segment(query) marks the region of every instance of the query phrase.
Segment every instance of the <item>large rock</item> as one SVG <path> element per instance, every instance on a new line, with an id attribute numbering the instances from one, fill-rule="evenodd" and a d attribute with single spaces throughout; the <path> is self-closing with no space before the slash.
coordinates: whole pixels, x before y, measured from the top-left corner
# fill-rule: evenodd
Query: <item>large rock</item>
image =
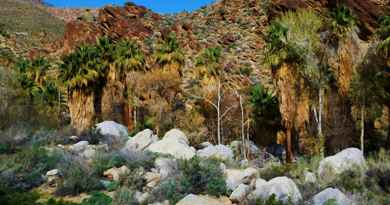
<path id="1" fill-rule="evenodd" d="M 232 203 L 227 202 L 208 196 L 202 195 L 198 195 L 190 194 L 188 195 L 177 203 L 176 205 L 227 205 Z"/>
<path id="2" fill-rule="evenodd" d="M 256 178 L 258 172 L 256 169 L 252 168 L 248 168 L 244 170 L 236 169 L 227 169 L 225 170 L 226 180 L 226 184 L 228 189 L 232 191 L 236 189 L 240 184 L 248 184 L 250 183 L 252 179 Z"/>
<path id="3" fill-rule="evenodd" d="M 332 200 L 336 200 L 334 201 L 338 203 L 336 204 L 345 205 L 351 205 L 352 203 L 352 201 L 347 198 L 339 189 L 329 188 L 327 188 L 314 196 L 313 199 L 313 205 L 324 205 L 327 201 Z"/>
<path id="4" fill-rule="evenodd" d="M 224 145 L 210 145 L 196 152 L 199 157 L 208 158 L 214 158 L 222 160 L 233 160 L 234 155 L 232 150 L 228 147 Z"/>
<path id="5" fill-rule="evenodd" d="M 153 131 L 149 129 L 146 129 L 138 133 L 133 137 L 128 140 L 124 148 L 127 151 L 142 151 L 147 148 L 147 147 L 153 143 L 158 141 L 158 137 L 157 136 L 153 134 Z"/>
<path id="6" fill-rule="evenodd" d="M 184 159 L 188 159 L 192 158 L 195 154 L 195 150 L 194 148 L 189 146 L 188 144 L 188 140 L 184 133 L 177 129 L 173 129 L 166 133 L 162 140 L 156 142 L 150 145 L 146 150 L 149 151 L 162 154 L 169 154 L 175 157 L 175 158 Z"/>
<path id="7" fill-rule="evenodd" d="M 81 141 L 77 143 L 72 145 L 69 147 L 70 151 L 76 154 L 79 154 L 86 150 L 88 148 L 89 142 L 87 141 Z"/>
<path id="8" fill-rule="evenodd" d="M 248 195 L 250 191 L 250 185 L 240 184 L 232 193 L 229 198 L 234 202 L 240 202 L 244 200 L 247 195 Z"/>
<path id="9" fill-rule="evenodd" d="M 318 174 L 323 180 L 327 180 L 328 181 L 333 179 L 336 175 L 348 170 L 351 170 L 357 167 L 362 168 L 366 167 L 365 166 L 365 161 L 363 153 L 359 149 L 355 148 L 347 148 L 340 152 L 335 155 L 327 157 L 324 159 L 320 161 L 320 164 L 318 170 Z"/>
<path id="10" fill-rule="evenodd" d="M 294 182 L 294 181 L 287 177 L 276 177 L 265 183 L 263 181 L 259 181 L 259 183 L 256 187 L 255 191 L 252 192 L 248 198 L 252 199 L 256 199 L 255 200 L 260 198 L 264 199 L 268 199 L 270 197 L 274 194 L 278 200 L 280 200 L 286 203 L 291 199 L 291 201 L 295 204 L 299 202 L 302 198 L 301 194 L 297 186 Z"/>
<path id="11" fill-rule="evenodd" d="M 114 144 L 123 142 L 127 141 L 128 137 L 128 131 L 126 127 L 113 121 L 104 121 L 104 122 L 97 124 L 96 125 L 96 129 L 99 134 L 105 137 L 109 144 Z"/>

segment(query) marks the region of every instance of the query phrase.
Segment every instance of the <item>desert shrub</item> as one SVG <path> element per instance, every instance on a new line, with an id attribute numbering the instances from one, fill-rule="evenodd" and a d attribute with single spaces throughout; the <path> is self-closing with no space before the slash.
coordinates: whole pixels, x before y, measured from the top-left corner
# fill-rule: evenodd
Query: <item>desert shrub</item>
<path id="1" fill-rule="evenodd" d="M 97 175 L 100 176 L 104 173 L 103 172 L 113 167 L 120 167 L 126 164 L 126 160 L 118 153 L 117 152 L 113 152 L 111 153 L 100 153 L 96 154 L 92 162 L 92 172 Z"/>
<path id="2" fill-rule="evenodd" d="M 385 192 L 390 193 L 390 151 L 381 150 L 378 154 L 368 158 L 367 162 L 368 164 L 368 169 L 366 173 L 367 177 L 366 180 L 366 184 L 370 185 L 370 189 L 374 189 L 376 187 L 372 187 L 378 185 L 381 189 L 381 190 Z"/>
<path id="3" fill-rule="evenodd" d="M 129 188 L 132 190 L 142 190 L 142 188 L 146 185 L 146 181 L 143 176 L 144 175 L 144 171 L 143 168 L 139 168 L 134 170 L 130 173 L 128 175 L 120 176 L 120 184 Z"/>
<path id="4" fill-rule="evenodd" d="M 35 192 L 25 192 L 17 190 L 11 187 L 7 186 L 3 183 L 0 183 L 0 204 L 3 205 L 39 205 L 39 204 L 35 202 L 39 199 L 39 195 Z"/>
<path id="5" fill-rule="evenodd" d="M 122 187 L 116 191 L 112 202 L 112 205 L 138 205 L 138 202 L 135 200 L 134 196 L 134 192 L 128 188 L 124 187 Z"/>
<path id="6" fill-rule="evenodd" d="M 0 166 L 0 170 L 2 178 L 7 182 L 18 188 L 27 189 L 34 187 L 39 186 L 43 181 L 42 175 L 48 171 L 55 168 L 57 164 L 61 159 L 62 155 L 56 152 L 49 152 L 44 148 L 37 146 L 33 146 L 33 147 L 22 150 L 13 155 L 8 156 L 4 158 L 1 158 L 2 166 Z"/>
<path id="7" fill-rule="evenodd" d="M 75 195 L 79 194 L 83 192 L 88 192 L 102 189 L 103 187 L 96 175 L 90 170 L 86 167 L 81 164 L 75 160 L 70 162 L 65 166 L 60 169 L 63 170 L 63 181 L 59 184 L 55 194 L 62 196 L 63 195 Z"/>
<path id="8" fill-rule="evenodd" d="M 338 204 L 336 199 L 331 199 L 327 200 L 324 204 L 325 205 L 340 205 Z"/>
<path id="9" fill-rule="evenodd" d="M 179 167 L 182 173 L 183 180 L 187 182 L 191 187 L 190 191 L 195 194 L 206 193 L 217 196 L 223 195 L 227 192 L 226 185 L 222 171 L 220 168 L 219 163 L 214 160 L 204 160 L 202 163 L 199 157 L 195 157 L 191 159 L 183 161 L 179 163 Z"/>
<path id="10" fill-rule="evenodd" d="M 260 177 L 266 180 L 269 180 L 273 178 L 281 176 L 285 176 L 288 172 L 288 167 L 279 163 L 268 163 L 264 168 L 260 169 Z"/>
<path id="11" fill-rule="evenodd" d="M 331 181 L 329 182 L 328 186 L 330 185 L 331 186 L 340 188 L 348 192 L 361 192 L 365 189 L 364 180 L 364 174 L 363 170 L 359 167 L 354 167 L 354 168 L 347 170 L 340 174 Z"/>
<path id="12" fill-rule="evenodd" d="M 78 205 L 75 203 L 69 202 L 61 200 L 56 200 L 52 198 L 51 197 L 48 201 L 41 205 Z"/>
<path id="13" fill-rule="evenodd" d="M 277 199 L 275 194 L 273 194 L 267 199 L 257 199 L 255 204 L 258 205 L 291 205 L 293 204 L 289 199 L 289 202 L 285 203 L 282 201 Z"/>
<path id="14" fill-rule="evenodd" d="M 344 6 L 340 6 L 336 8 L 332 10 L 331 10 L 330 14 L 331 20 L 331 28 L 334 33 L 339 37 L 344 37 L 351 29 L 355 24 L 355 19 L 353 15 L 351 10 L 348 7 Z"/>
<path id="15" fill-rule="evenodd" d="M 83 200 L 81 204 L 82 205 L 108 205 L 112 203 L 112 201 L 111 197 L 108 196 L 103 193 L 99 192 L 95 192 L 88 198 Z"/>
<path id="16" fill-rule="evenodd" d="M 157 154 L 149 152 L 120 152 L 120 156 L 126 161 L 126 164 L 125 165 L 131 170 L 138 169 L 136 168 L 142 167 L 146 170 L 149 170 L 153 168 L 154 166 L 154 162 L 157 157 Z"/>

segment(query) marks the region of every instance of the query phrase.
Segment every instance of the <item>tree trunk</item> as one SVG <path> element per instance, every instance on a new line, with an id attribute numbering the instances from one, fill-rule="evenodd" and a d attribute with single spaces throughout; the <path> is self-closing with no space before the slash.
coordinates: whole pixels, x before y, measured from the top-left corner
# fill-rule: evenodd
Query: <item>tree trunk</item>
<path id="1" fill-rule="evenodd" d="M 95 115 L 94 100 L 94 96 L 93 92 L 89 93 L 83 92 L 83 90 L 74 90 L 72 91 L 71 91 L 68 97 L 68 105 L 70 113 L 71 119 L 71 124 L 74 129 L 76 129 L 77 133 L 80 134 L 88 129 L 92 127 L 94 121 Z"/>
<path id="2" fill-rule="evenodd" d="M 132 116 L 133 112 L 129 104 L 130 103 L 125 102 L 123 106 L 123 113 L 122 118 L 125 126 L 126 125 L 128 129 L 128 131 L 132 131 L 135 127 L 135 125 L 133 123 Z"/>
<path id="3" fill-rule="evenodd" d="M 364 143 L 365 127 L 365 106 L 363 105 L 361 109 L 361 128 L 360 143 L 361 150 L 364 154 Z"/>
<path id="4" fill-rule="evenodd" d="M 323 105 L 323 95 L 324 93 L 323 88 L 320 88 L 319 91 L 319 104 L 318 121 L 318 133 L 319 137 L 323 137 L 322 125 L 322 121 Z"/>
<path id="5" fill-rule="evenodd" d="M 125 103 L 124 94 L 125 88 L 124 83 L 122 83 L 119 75 L 116 70 L 115 66 L 110 66 L 109 71 L 107 76 L 107 80 L 106 84 L 103 89 L 101 100 L 101 115 L 103 120 L 112 120 L 124 124 L 126 120 L 122 118 L 124 117 L 123 113 L 127 111 L 123 109 Z"/>
<path id="6" fill-rule="evenodd" d="M 221 87 L 219 79 L 218 82 L 218 88 L 217 93 L 218 97 L 217 102 L 217 130 L 218 144 L 221 144 L 222 143 L 221 128 L 221 111 L 220 107 L 221 103 Z"/>
<path id="7" fill-rule="evenodd" d="M 247 159 L 247 150 L 246 152 L 247 145 L 245 137 L 245 126 L 244 111 L 242 99 L 242 97 L 243 96 L 239 95 L 239 100 L 241 112 L 241 127 L 242 143 L 242 148 L 243 158 L 246 159 Z"/>
<path id="8" fill-rule="evenodd" d="M 286 159 L 287 163 L 292 163 L 293 161 L 294 155 L 293 157 L 292 145 L 291 128 L 288 128 L 287 130 L 286 147 Z"/>

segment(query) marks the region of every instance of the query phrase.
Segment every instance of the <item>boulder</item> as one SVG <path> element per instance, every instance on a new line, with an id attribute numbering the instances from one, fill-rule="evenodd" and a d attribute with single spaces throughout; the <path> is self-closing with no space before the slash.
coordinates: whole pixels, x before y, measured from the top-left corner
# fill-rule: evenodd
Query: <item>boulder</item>
<path id="1" fill-rule="evenodd" d="M 228 189 L 232 191 L 236 189 L 240 184 L 249 184 L 252 179 L 255 178 L 256 178 L 258 172 L 257 169 L 252 168 L 248 168 L 244 170 L 236 169 L 227 169 L 225 170 L 226 180 L 226 184 Z"/>
<path id="2" fill-rule="evenodd" d="M 134 197 L 139 204 L 145 204 L 150 196 L 151 195 L 147 192 L 143 193 L 138 191 L 136 191 L 134 195 Z"/>
<path id="3" fill-rule="evenodd" d="M 89 142 L 87 141 L 81 141 L 77 143 L 70 146 L 69 149 L 72 152 L 76 154 L 79 154 L 85 150 L 86 150 L 89 144 Z"/>
<path id="4" fill-rule="evenodd" d="M 49 185 L 52 185 L 56 183 L 57 179 L 59 179 L 59 178 L 61 174 L 59 170 L 58 169 L 54 169 L 52 170 L 51 170 L 46 173 L 47 181 Z"/>
<path id="5" fill-rule="evenodd" d="M 199 195 L 189 194 L 177 203 L 176 205 L 226 205 L 228 204 L 220 200 L 209 196 L 203 195 Z"/>
<path id="6" fill-rule="evenodd" d="M 121 176 L 125 175 L 130 173 L 130 170 L 125 166 L 121 166 L 123 167 L 117 168 L 115 167 L 108 170 L 103 173 L 103 176 L 107 177 L 112 180 L 117 181 L 119 181 Z"/>
<path id="7" fill-rule="evenodd" d="M 120 144 L 126 142 L 128 139 L 128 131 L 126 127 L 113 121 L 104 121 L 104 122 L 96 124 L 96 129 L 98 133 L 99 134 L 103 136 L 105 143 L 107 143 L 111 145 Z"/>
<path id="8" fill-rule="evenodd" d="M 313 184 L 316 183 L 317 179 L 316 181 L 316 177 L 314 173 L 307 171 L 305 171 L 304 174 L 304 182 L 309 184 Z"/>
<path id="9" fill-rule="evenodd" d="M 247 197 L 255 200 L 260 198 L 264 199 L 268 199 L 270 197 L 274 194 L 278 200 L 285 202 L 283 203 L 287 203 L 289 199 L 295 204 L 299 202 L 302 198 L 301 194 L 297 186 L 294 182 L 294 181 L 287 177 L 276 177 L 265 183 L 261 181 L 253 192 Z"/>
<path id="10" fill-rule="evenodd" d="M 161 178 L 162 180 L 173 174 L 178 168 L 178 165 L 176 160 L 174 159 L 160 157 L 155 160 L 155 166 L 158 172 L 161 176 Z"/>
<path id="11" fill-rule="evenodd" d="M 233 151 L 228 147 L 224 145 L 211 145 L 197 151 L 197 155 L 200 157 L 205 158 L 214 158 L 222 160 L 233 160 L 234 156 Z"/>
<path id="12" fill-rule="evenodd" d="M 230 198 L 231 201 L 235 202 L 239 202 L 243 201 L 248 194 L 249 194 L 250 190 L 250 186 L 244 184 L 240 184 L 232 193 L 229 198 Z"/>
<path id="13" fill-rule="evenodd" d="M 320 177 L 325 180 L 329 181 L 333 179 L 337 175 L 345 171 L 354 169 L 355 167 L 364 168 L 365 166 L 365 160 L 362 151 L 356 148 L 347 148 L 340 152 L 335 155 L 324 158 L 326 159 L 321 160 L 319 165 L 318 172 L 319 177 Z"/>
<path id="14" fill-rule="evenodd" d="M 199 146 L 201 149 L 205 148 L 209 146 L 213 146 L 213 144 L 209 142 L 202 142 L 204 143 L 200 143 Z"/>
<path id="15" fill-rule="evenodd" d="M 351 205 L 352 203 L 352 201 L 347 198 L 339 189 L 331 188 L 327 188 L 314 196 L 313 199 L 313 205 L 323 205 L 328 201 L 334 199 L 337 204 L 344 205 Z"/>
<path id="16" fill-rule="evenodd" d="M 153 131 L 149 129 L 146 129 L 142 131 L 137 133 L 134 137 L 130 138 L 126 143 L 125 147 L 123 148 L 127 151 L 142 151 L 147 148 L 147 147 L 153 143 L 158 141 L 158 137 L 157 136 L 153 134 Z"/>
<path id="17" fill-rule="evenodd" d="M 146 150 L 147 151 L 163 154 L 169 154 L 176 158 L 181 159 L 188 159 L 192 158 L 195 154 L 195 150 L 194 148 L 189 146 L 188 144 L 188 140 L 184 133 L 177 129 L 173 129 L 166 133 L 162 140 L 156 142 L 150 145 Z"/>

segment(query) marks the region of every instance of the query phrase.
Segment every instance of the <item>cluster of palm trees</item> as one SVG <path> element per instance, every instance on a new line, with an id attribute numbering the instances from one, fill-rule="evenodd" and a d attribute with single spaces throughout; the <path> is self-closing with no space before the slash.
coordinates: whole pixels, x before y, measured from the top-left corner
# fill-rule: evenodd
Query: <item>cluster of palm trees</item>
<path id="1" fill-rule="evenodd" d="M 273 68 L 275 74 L 274 78 L 279 94 L 280 108 L 283 124 L 287 132 L 286 147 L 287 145 L 287 161 L 293 161 L 292 138 L 291 133 L 293 129 L 301 129 L 296 125 L 303 122 L 309 123 L 310 118 L 309 115 L 314 114 L 313 118 L 317 126 L 317 130 L 318 142 L 321 143 L 319 153 L 323 154 L 325 137 L 323 133 L 323 122 L 325 94 L 331 87 L 332 72 L 328 63 L 331 55 L 329 52 L 334 45 L 342 46 L 351 31 L 356 24 L 352 12 L 349 8 L 341 6 L 330 12 L 330 15 L 324 18 L 313 11 L 307 10 L 299 10 L 295 12 L 288 12 L 273 21 L 269 27 L 266 39 L 267 46 L 265 58 L 265 64 L 269 67 Z M 361 95 L 354 102 L 359 102 L 364 101 L 364 106 L 360 106 L 362 125 L 361 148 L 364 149 L 364 123 L 366 112 L 364 109 L 370 100 L 367 100 L 368 96 L 375 93 L 376 97 L 373 97 L 371 103 L 378 100 L 377 90 L 383 90 L 384 85 L 378 85 L 380 81 L 377 78 L 380 73 L 381 68 L 377 69 L 373 68 L 376 72 L 371 72 L 376 80 L 368 80 L 367 72 L 361 69 L 353 72 L 360 76 L 359 83 L 353 84 L 361 86 L 351 88 L 350 92 L 358 91 Z M 381 22 L 379 50 L 385 53 L 389 50 L 390 22 L 390 18 L 386 17 Z M 308 114 L 301 115 L 303 110 L 307 110 Z M 361 90 L 367 90 L 364 94 Z M 375 65 L 371 63 L 371 68 Z M 311 98 L 318 100 L 308 100 Z M 383 95 L 379 98 L 383 99 Z"/>

